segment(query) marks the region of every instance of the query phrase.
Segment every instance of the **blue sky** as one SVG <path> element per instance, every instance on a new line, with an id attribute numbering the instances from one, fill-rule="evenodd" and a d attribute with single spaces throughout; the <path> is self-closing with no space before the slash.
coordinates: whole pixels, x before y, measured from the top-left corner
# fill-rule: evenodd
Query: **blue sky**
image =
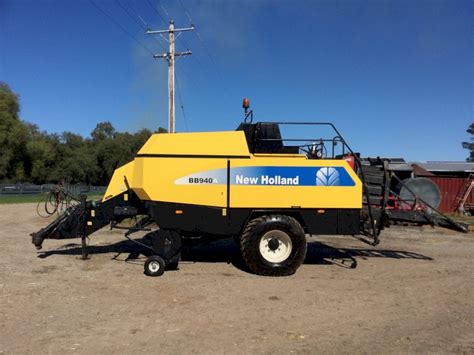
<path id="1" fill-rule="evenodd" d="M 461 148 L 461 141 L 469 139 L 465 129 L 474 119 L 474 1 L 410 0 L 385 1 L 223 0 L 181 0 L 184 7 L 176 0 L 149 0 L 165 20 L 172 16 L 178 27 L 188 27 L 190 22 L 183 9 L 188 12 L 199 33 L 185 32 L 177 41 L 178 50 L 193 50 L 193 55 L 177 61 L 177 75 L 189 131 L 222 130 L 235 129 L 242 118 L 241 99 L 245 96 L 250 97 L 256 120 L 330 121 L 336 124 L 353 148 L 366 156 L 404 157 L 411 160 L 464 160 L 468 153 Z M 135 131 L 143 126 L 152 129 L 167 124 L 167 63 L 155 60 L 87 0 L 0 0 L 0 80 L 7 82 L 21 97 L 21 118 L 51 132 L 73 131 L 87 136 L 98 122 L 108 120 L 120 131 Z M 146 0 L 93 0 L 153 52 L 162 53 L 163 49 L 121 8 L 120 4 L 140 16 L 153 30 L 168 26 Z M 176 105 L 178 131 L 187 131 L 181 108 Z"/>

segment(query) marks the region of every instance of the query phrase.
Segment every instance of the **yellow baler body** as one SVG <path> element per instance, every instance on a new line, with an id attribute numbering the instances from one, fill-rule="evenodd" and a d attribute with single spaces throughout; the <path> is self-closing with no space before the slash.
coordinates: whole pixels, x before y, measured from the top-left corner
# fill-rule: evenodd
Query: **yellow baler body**
<path id="1" fill-rule="evenodd" d="M 299 208 L 334 209 L 360 209 L 362 205 L 362 186 L 361 181 L 346 161 L 337 159 L 308 159 L 304 154 L 253 154 L 249 151 L 244 131 L 161 134 L 154 134 L 141 149 L 134 160 L 115 171 L 104 197 L 105 201 L 127 190 L 125 178 L 131 188 L 141 200 L 226 208 L 277 209 Z M 326 183 L 320 184 L 317 175 L 321 169 L 329 177 Z M 331 174 L 335 174 L 339 177 L 336 181 Z"/>

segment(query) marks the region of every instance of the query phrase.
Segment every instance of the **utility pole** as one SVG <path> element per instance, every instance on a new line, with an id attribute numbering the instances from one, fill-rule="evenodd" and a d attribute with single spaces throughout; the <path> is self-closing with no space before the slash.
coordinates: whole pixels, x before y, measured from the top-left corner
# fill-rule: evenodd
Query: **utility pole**
<path id="1" fill-rule="evenodd" d="M 174 26 L 174 21 L 170 19 L 169 28 L 166 30 L 152 30 L 148 29 L 146 33 L 149 34 L 158 34 L 164 38 L 169 44 L 169 52 L 164 54 L 155 54 L 153 58 L 167 59 L 168 63 L 168 81 L 169 103 L 168 128 L 168 133 L 175 133 L 175 76 L 174 72 L 175 64 L 175 57 L 191 55 L 192 51 L 179 52 L 175 52 L 175 40 L 182 32 L 195 30 L 193 25 L 188 28 L 182 28 L 176 29 Z M 169 36 L 168 39 L 162 35 L 167 32 Z M 175 37 L 175 33 L 179 34 Z"/>

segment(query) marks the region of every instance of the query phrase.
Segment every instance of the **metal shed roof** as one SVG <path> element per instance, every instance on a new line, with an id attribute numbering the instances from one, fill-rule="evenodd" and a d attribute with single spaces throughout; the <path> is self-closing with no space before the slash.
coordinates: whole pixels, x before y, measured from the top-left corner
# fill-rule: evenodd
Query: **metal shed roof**
<path id="1" fill-rule="evenodd" d="M 474 162 L 455 162 L 451 161 L 447 162 L 443 161 L 428 161 L 426 162 L 413 162 L 401 163 L 401 164 L 393 162 L 389 163 L 389 169 L 396 171 L 413 171 L 412 164 L 416 164 L 425 169 L 432 172 L 474 172 Z"/>

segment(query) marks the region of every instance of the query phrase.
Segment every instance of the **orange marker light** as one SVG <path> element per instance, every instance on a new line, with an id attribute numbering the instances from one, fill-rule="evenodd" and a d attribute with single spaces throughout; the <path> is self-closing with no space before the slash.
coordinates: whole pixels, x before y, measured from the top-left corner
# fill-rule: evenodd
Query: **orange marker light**
<path id="1" fill-rule="evenodd" d="M 250 102 L 248 98 L 244 98 L 243 101 L 242 107 L 246 110 L 250 107 Z"/>

